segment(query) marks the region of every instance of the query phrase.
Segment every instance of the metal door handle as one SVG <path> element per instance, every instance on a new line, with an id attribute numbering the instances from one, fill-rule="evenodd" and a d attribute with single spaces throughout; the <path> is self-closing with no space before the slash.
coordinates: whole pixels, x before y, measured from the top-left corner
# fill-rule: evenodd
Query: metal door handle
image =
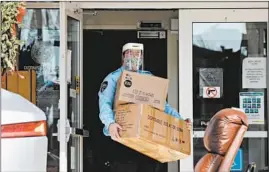
<path id="1" fill-rule="evenodd" d="M 70 130 L 70 134 L 76 136 L 90 137 L 89 136 L 89 131 L 87 130 L 76 128 L 67 128 Z M 52 136 L 58 136 L 58 133 L 52 133 Z"/>
<path id="2" fill-rule="evenodd" d="M 71 135 L 74 136 L 85 137 L 89 137 L 89 132 L 86 130 L 78 128 L 74 128 L 70 126 L 70 123 L 68 119 L 66 121 L 66 138 L 68 143 L 69 140 Z"/>
<path id="3" fill-rule="evenodd" d="M 74 128 L 70 127 L 69 130 L 70 128 L 70 134 L 76 136 L 89 137 L 89 131 L 82 129 L 78 128 Z"/>
<path id="4" fill-rule="evenodd" d="M 65 132 L 66 141 L 67 143 L 70 139 L 70 136 L 85 137 L 89 137 L 89 132 L 90 131 L 79 128 L 74 128 L 70 126 L 70 123 L 68 119 L 66 119 L 66 134 Z M 60 136 L 59 132 L 57 133 L 53 133 L 53 136 L 57 136 L 58 137 L 58 141 L 60 141 L 59 134 Z M 61 120 L 58 120 L 57 126 L 58 132 L 60 128 L 59 127 L 59 121 Z"/>

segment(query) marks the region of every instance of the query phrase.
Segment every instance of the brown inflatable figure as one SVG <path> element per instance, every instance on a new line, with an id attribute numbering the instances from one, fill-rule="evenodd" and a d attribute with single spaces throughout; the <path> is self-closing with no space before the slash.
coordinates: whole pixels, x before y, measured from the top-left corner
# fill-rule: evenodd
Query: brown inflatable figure
<path id="1" fill-rule="evenodd" d="M 230 172 L 231 167 L 233 163 L 234 159 L 241 144 L 244 136 L 244 134 L 247 130 L 248 126 L 248 122 L 246 114 L 242 111 L 238 109 L 234 108 L 229 108 L 218 111 L 210 121 L 206 129 L 204 139 L 204 145 L 208 152 L 208 153 L 201 158 L 195 167 L 195 172 Z"/>

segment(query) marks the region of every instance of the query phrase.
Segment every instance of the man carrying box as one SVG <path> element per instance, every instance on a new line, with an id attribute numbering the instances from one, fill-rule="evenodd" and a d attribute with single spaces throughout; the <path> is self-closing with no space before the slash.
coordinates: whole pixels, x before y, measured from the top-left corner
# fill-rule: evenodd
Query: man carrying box
<path id="1" fill-rule="evenodd" d="M 123 46 L 122 55 L 122 66 L 118 69 L 107 76 L 102 83 L 99 93 L 98 92 L 99 98 L 99 106 L 100 112 L 99 116 L 101 121 L 105 125 L 103 131 L 104 135 L 109 136 L 113 139 L 119 138 L 119 134 L 118 132 L 121 128 L 115 121 L 113 109 L 113 105 L 115 94 L 117 87 L 117 82 L 120 77 L 123 70 L 126 70 L 140 73 L 141 74 L 152 75 L 151 72 L 143 70 L 143 44 L 128 43 Z M 167 103 L 166 103 L 164 112 L 180 119 L 184 118 L 173 108 Z M 184 120 L 191 126 L 191 122 L 189 118 Z"/>
<path id="2" fill-rule="evenodd" d="M 116 91 L 117 87 L 117 83 L 123 71 L 126 70 L 134 72 L 139 72 L 137 73 L 148 75 L 152 75 L 151 72 L 143 70 L 143 44 L 129 43 L 124 45 L 122 51 L 122 66 L 118 69 L 107 76 L 102 83 L 98 94 L 99 96 L 99 105 L 100 113 L 99 115 L 100 119 L 104 125 L 103 133 L 107 136 L 111 136 L 112 140 L 120 138 L 119 131 L 123 128 L 115 122 L 115 115 L 113 111 L 113 105 Z M 164 112 L 170 115 L 180 119 L 184 120 L 182 116 L 173 108 L 167 103 L 165 103 L 165 107 Z M 185 119 L 188 125 L 189 130 L 191 127 L 191 123 L 190 119 Z"/>

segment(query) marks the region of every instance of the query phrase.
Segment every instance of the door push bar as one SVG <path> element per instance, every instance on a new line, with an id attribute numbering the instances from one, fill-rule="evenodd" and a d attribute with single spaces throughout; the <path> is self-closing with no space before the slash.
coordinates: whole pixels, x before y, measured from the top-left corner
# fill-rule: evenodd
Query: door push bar
<path id="1" fill-rule="evenodd" d="M 66 121 L 66 130 L 65 135 L 66 141 L 67 143 L 70 139 L 70 136 L 77 137 L 89 137 L 89 132 L 90 131 L 79 128 L 75 128 L 70 126 L 70 122 L 67 118 Z M 60 120 L 58 120 L 57 125 L 57 127 L 58 133 L 54 133 L 51 135 L 56 136 L 57 136 L 57 140 L 60 141 L 60 136 L 59 131 L 60 127 L 59 126 Z"/>

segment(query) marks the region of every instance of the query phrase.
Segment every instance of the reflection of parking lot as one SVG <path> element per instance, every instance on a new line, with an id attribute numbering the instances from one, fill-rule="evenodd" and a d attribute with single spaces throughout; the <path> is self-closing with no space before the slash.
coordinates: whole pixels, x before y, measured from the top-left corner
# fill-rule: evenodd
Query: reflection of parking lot
<path id="1" fill-rule="evenodd" d="M 198 164 L 197 163 L 207 152 L 207 151 L 204 146 L 203 139 L 201 138 L 193 138 L 194 156 L 194 164 Z"/>
<path id="2" fill-rule="evenodd" d="M 47 163 L 48 163 L 47 166 L 47 172 L 59 172 L 59 157 L 53 153 L 52 152 L 48 152 Z"/>
<path id="3" fill-rule="evenodd" d="M 47 172 L 58 172 L 59 170 L 58 171 L 58 166 L 48 166 L 47 168 Z"/>

